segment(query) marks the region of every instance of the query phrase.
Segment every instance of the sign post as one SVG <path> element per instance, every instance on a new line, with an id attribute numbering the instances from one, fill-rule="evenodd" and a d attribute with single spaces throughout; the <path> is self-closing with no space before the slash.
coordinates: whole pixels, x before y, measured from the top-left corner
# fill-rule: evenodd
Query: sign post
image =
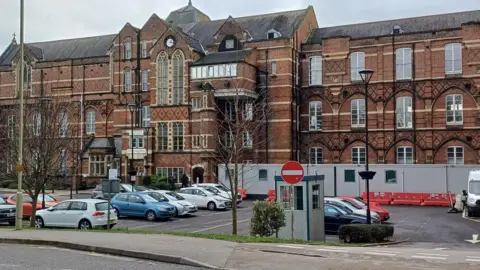
<path id="1" fill-rule="evenodd" d="M 291 217 L 291 235 L 292 241 L 294 238 L 294 228 L 295 230 L 294 221 L 294 209 L 295 211 L 294 204 L 294 185 L 298 183 L 303 179 L 304 175 L 304 171 L 303 166 L 299 163 L 295 161 L 290 161 L 285 163 L 282 167 L 281 173 L 282 179 L 286 182 L 290 184 L 290 195 Z"/>

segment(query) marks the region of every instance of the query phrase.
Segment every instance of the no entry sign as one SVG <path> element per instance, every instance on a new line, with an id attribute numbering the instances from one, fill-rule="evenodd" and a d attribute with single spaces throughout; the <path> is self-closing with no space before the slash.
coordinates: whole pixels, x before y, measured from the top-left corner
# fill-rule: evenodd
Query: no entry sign
<path id="1" fill-rule="evenodd" d="M 296 184 L 303 180 L 304 174 L 303 166 L 299 163 L 295 161 L 291 161 L 287 162 L 282 166 L 281 175 L 284 181 L 290 184 Z"/>

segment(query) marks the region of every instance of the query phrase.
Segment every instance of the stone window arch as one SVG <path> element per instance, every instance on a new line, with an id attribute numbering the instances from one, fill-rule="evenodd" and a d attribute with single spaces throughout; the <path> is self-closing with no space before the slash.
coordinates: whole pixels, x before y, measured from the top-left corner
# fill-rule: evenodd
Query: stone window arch
<path id="1" fill-rule="evenodd" d="M 156 62 L 157 68 L 156 66 L 157 76 L 157 98 L 156 103 L 159 105 L 164 105 L 168 104 L 168 94 L 169 90 L 168 83 L 168 56 L 166 52 L 162 52 L 158 54 Z"/>

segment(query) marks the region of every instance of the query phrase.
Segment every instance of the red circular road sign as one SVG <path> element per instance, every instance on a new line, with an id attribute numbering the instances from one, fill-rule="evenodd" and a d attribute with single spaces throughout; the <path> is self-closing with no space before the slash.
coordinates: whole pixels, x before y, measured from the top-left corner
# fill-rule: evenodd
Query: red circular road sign
<path id="1" fill-rule="evenodd" d="M 295 161 L 291 161 L 287 162 L 282 166 L 281 175 L 284 181 L 290 184 L 296 184 L 303 180 L 304 175 L 304 171 L 303 166 L 299 163 Z"/>

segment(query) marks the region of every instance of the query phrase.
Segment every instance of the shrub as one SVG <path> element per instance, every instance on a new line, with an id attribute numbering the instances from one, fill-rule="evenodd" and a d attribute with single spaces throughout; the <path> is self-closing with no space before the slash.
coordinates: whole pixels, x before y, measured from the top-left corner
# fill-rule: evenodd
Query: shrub
<path id="1" fill-rule="evenodd" d="M 390 225 L 382 224 L 350 224 L 348 225 L 344 225 L 339 228 L 339 239 L 347 243 L 370 243 L 383 242 L 387 240 L 394 235 L 394 227 Z"/>
<path id="2" fill-rule="evenodd" d="M 286 225 L 285 220 L 285 215 L 283 207 L 279 203 L 275 202 L 260 201 L 256 201 L 253 205 L 253 211 L 251 220 L 249 224 L 249 231 L 252 236 L 270 236 L 277 232 Z"/>
<path id="3" fill-rule="evenodd" d="M 150 186 L 156 189 L 163 190 L 171 190 L 171 186 L 169 182 L 167 181 L 167 177 L 163 177 L 158 175 L 152 175 L 150 179 Z"/>

